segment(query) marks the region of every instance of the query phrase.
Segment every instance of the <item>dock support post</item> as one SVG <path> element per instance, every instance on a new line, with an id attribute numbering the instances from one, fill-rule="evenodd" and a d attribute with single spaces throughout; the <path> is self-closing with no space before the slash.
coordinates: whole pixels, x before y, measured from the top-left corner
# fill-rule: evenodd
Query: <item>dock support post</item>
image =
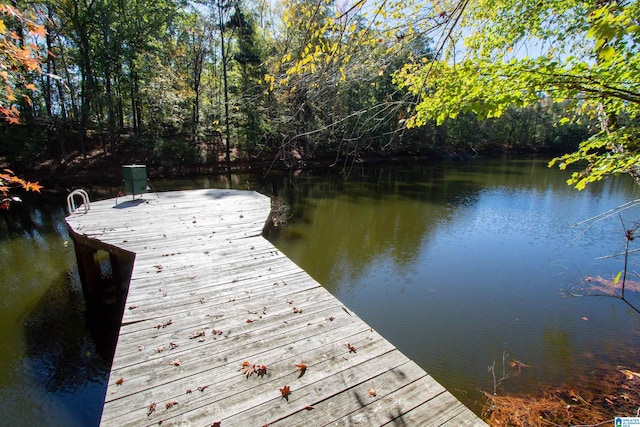
<path id="1" fill-rule="evenodd" d="M 98 279 L 100 276 L 99 267 L 95 260 L 95 254 L 97 250 L 84 245 L 72 237 L 74 243 L 75 251 L 79 274 L 85 296 L 96 294 L 98 285 Z"/>
<path id="2" fill-rule="evenodd" d="M 106 245 L 94 242 L 74 233 L 69 233 L 74 245 L 79 275 L 86 301 L 98 300 L 110 294 L 115 296 L 118 303 L 123 302 L 126 296 L 135 258 L 135 254 Z M 96 256 L 99 251 L 103 251 L 108 254 L 111 273 L 110 277 L 103 277 L 99 257 Z"/>

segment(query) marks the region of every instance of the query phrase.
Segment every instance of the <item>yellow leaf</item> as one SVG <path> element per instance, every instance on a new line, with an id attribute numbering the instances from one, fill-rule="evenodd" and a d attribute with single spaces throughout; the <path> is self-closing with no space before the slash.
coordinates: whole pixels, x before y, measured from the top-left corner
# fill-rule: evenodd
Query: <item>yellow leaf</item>
<path id="1" fill-rule="evenodd" d="M 42 25 L 35 25 L 34 27 L 29 29 L 30 34 L 36 36 L 36 35 L 44 38 L 47 33 L 47 32 L 44 26 Z"/>
<path id="2" fill-rule="evenodd" d="M 618 281 L 619 283 L 621 277 L 622 271 L 620 271 L 615 277 L 613 281 L 614 284 L 618 284 Z"/>
<path id="3" fill-rule="evenodd" d="M 3 21 L 4 20 L 0 20 L 0 33 L 4 33 L 6 31 L 6 27 Z"/>
<path id="4" fill-rule="evenodd" d="M 599 54 L 600 58 L 606 61 L 610 61 L 615 54 L 615 51 L 613 47 L 609 46 L 606 46 L 601 50 Z"/>

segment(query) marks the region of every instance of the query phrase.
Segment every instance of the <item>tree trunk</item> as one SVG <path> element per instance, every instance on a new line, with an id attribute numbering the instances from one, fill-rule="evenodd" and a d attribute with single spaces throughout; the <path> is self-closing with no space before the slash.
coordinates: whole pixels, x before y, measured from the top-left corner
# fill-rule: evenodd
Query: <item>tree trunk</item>
<path id="1" fill-rule="evenodd" d="M 229 114 L 228 78 L 227 71 L 224 31 L 223 18 L 223 10 L 224 6 L 221 1 L 218 1 L 219 17 L 219 25 L 221 40 L 221 57 L 223 69 L 224 104 L 225 110 L 225 125 L 226 137 L 225 154 L 227 173 L 230 173 L 231 169 L 230 152 L 230 137 Z"/>
<path id="2" fill-rule="evenodd" d="M 109 17 L 105 10 L 102 10 L 102 23 L 104 58 L 104 71 L 105 89 L 107 101 L 107 112 L 108 116 L 107 120 L 110 138 L 110 148 L 112 155 L 115 153 L 116 133 L 116 124 L 114 106 L 112 88 L 112 74 L 111 70 L 112 64 L 112 60 L 110 50 L 110 24 Z M 105 149 L 105 155 L 107 154 Z"/>

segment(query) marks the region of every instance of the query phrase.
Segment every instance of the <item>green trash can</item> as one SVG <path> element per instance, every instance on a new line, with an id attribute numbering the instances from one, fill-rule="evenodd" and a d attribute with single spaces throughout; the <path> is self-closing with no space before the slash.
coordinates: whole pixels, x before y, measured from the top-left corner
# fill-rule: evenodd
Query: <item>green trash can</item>
<path id="1" fill-rule="evenodd" d="M 135 194 L 141 194 L 147 191 L 148 183 L 146 169 L 146 165 L 132 165 L 123 165 L 123 171 L 126 193 L 132 194 L 135 199 Z"/>

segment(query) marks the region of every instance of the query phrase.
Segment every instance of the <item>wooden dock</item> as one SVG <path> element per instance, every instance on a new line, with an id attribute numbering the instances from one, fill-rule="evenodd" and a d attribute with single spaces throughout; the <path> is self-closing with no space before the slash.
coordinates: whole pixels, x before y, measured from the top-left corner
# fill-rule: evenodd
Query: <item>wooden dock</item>
<path id="1" fill-rule="evenodd" d="M 270 212 L 270 199 L 255 192 L 209 189 L 143 195 L 144 199 L 120 198 L 91 203 L 88 213 L 80 209 L 66 218 L 77 252 L 81 274 L 89 274 L 97 249 L 109 253 L 114 269 L 123 270 L 120 260 L 135 259 L 100 424 L 106 426 L 183 425 L 206 426 L 312 426 L 329 425 L 484 426 L 482 421 L 439 384 L 262 237 L 262 231 Z"/>

